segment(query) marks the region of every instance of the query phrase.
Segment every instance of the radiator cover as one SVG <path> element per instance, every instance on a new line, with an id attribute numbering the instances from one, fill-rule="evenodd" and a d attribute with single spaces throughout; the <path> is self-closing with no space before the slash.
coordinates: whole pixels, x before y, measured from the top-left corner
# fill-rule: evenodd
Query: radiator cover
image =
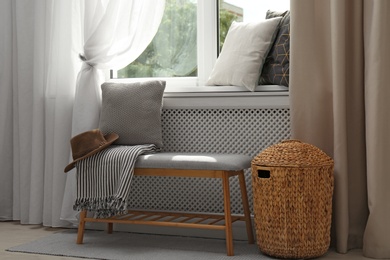
<path id="1" fill-rule="evenodd" d="M 290 138 L 290 119 L 289 108 L 268 108 L 242 109 L 234 109 L 163 109 L 162 116 L 163 142 L 163 151 L 170 152 L 199 152 L 222 153 L 239 153 L 253 157 L 259 153 L 265 148 L 282 140 Z M 130 208 L 142 209 L 218 213 L 223 213 L 223 193 L 220 179 L 185 178 L 173 177 L 159 177 L 139 176 L 132 179 L 132 190 L 130 198 Z M 242 213 L 241 196 L 237 178 L 233 177 L 230 182 L 231 196 L 231 207 L 232 213 Z M 252 192 L 251 173 L 249 168 L 245 173 L 249 201 L 252 211 Z"/>

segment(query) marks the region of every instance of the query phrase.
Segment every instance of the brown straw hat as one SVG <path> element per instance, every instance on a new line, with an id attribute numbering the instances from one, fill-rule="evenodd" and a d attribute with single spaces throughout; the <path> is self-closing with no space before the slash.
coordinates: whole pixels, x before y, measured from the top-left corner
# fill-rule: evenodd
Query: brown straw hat
<path id="1" fill-rule="evenodd" d="M 104 136 L 103 136 L 102 132 L 98 129 L 94 129 L 80 134 L 75 136 L 70 140 L 72 152 L 73 160 L 70 164 L 65 167 L 64 172 L 67 172 L 75 167 L 75 163 L 80 160 L 84 159 L 95 154 L 100 151 L 106 148 L 110 145 L 116 140 L 120 137 L 115 133 L 110 133 Z"/>

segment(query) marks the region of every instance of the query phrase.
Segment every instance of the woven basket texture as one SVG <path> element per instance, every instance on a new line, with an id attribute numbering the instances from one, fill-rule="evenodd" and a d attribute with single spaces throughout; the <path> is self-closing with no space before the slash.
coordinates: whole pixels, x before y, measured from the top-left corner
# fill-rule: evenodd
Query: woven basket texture
<path id="1" fill-rule="evenodd" d="M 252 160 L 252 177 L 255 223 L 258 246 L 262 252 L 268 255 L 280 258 L 311 258 L 320 256 L 326 253 L 330 244 L 330 236 L 333 187 L 334 180 L 333 173 L 333 160 L 319 149 L 314 146 L 295 140 L 288 140 L 267 148 Z M 259 175 L 259 172 L 269 172 L 269 176 Z"/>

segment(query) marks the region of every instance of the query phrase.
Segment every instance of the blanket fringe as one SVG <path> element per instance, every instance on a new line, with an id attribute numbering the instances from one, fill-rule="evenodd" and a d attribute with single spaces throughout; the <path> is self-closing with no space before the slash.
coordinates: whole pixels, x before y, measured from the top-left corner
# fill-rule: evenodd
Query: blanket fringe
<path id="1" fill-rule="evenodd" d="M 106 198 L 80 198 L 76 200 L 72 208 L 77 211 L 88 210 L 86 211 L 94 212 L 94 218 L 107 218 L 112 217 L 118 215 L 122 215 L 127 213 L 128 204 L 126 200 L 112 196 Z"/>

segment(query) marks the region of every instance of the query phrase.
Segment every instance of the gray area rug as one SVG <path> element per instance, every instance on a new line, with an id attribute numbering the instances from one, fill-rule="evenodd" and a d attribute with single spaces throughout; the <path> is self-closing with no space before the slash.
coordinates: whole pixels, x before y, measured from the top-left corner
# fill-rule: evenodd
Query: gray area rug
<path id="1" fill-rule="evenodd" d="M 10 248 L 6 251 L 17 252 L 50 255 L 97 259 L 118 260 L 124 259 L 139 260 L 174 260 L 178 259 L 191 260 L 207 259 L 252 260 L 275 259 L 264 255 L 260 252 L 256 244 L 248 244 L 247 241 L 234 241 L 234 257 L 227 257 L 226 252 L 225 239 L 215 239 L 158 235 L 145 234 L 122 232 L 117 231 L 112 234 L 108 234 L 104 231 L 96 231 L 86 230 L 84 237 L 84 244 L 78 246 L 76 243 L 77 230 L 66 230 L 28 243 Z"/>

